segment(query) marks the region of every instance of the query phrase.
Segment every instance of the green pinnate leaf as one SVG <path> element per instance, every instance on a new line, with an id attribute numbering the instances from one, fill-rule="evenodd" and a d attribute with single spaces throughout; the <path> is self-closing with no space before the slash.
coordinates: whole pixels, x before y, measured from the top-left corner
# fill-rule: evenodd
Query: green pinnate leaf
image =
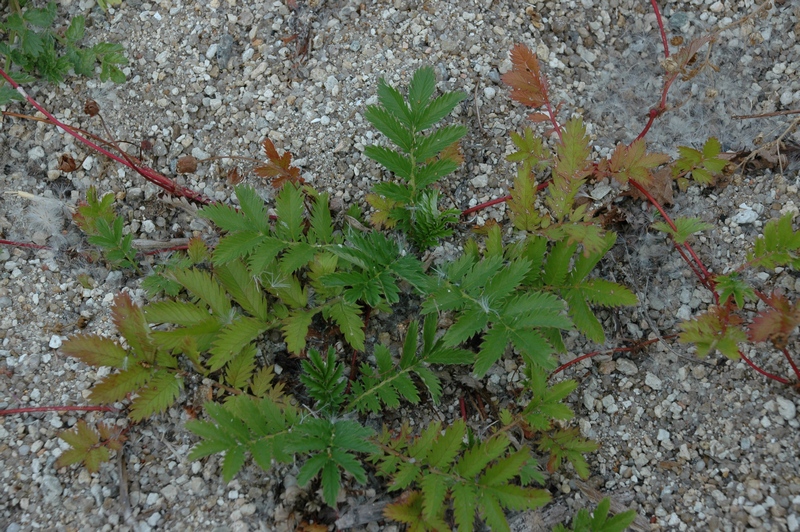
<path id="1" fill-rule="evenodd" d="M 716 138 L 712 137 L 706 141 L 701 151 L 687 147 L 678 147 L 680 158 L 674 162 L 672 169 L 673 176 L 678 177 L 683 189 L 687 183 L 686 179 L 690 177 L 699 184 L 706 185 L 711 185 L 715 177 L 720 174 L 729 161 L 718 157 L 721 151 L 721 144 Z"/>
<path id="2" fill-rule="evenodd" d="M 385 168 L 404 180 L 409 180 L 413 174 L 414 166 L 410 158 L 386 147 L 372 146 L 366 146 L 364 152 L 366 156 L 384 166 Z"/>
<path id="3" fill-rule="evenodd" d="M 589 476 L 589 467 L 583 454 L 595 451 L 598 447 L 597 443 L 580 436 L 577 428 L 556 430 L 553 434 L 543 434 L 538 446 L 541 451 L 549 452 L 550 456 L 547 465 L 547 470 L 551 473 L 560 468 L 561 464 L 565 460 L 572 464 L 579 476 L 584 479 Z"/>
<path id="4" fill-rule="evenodd" d="M 172 372 L 163 370 L 156 372 L 143 389 L 138 392 L 138 396 L 132 401 L 130 416 L 134 422 L 140 421 L 157 413 L 163 412 L 175 402 L 183 388 L 183 379 Z"/>
<path id="5" fill-rule="evenodd" d="M 734 272 L 727 275 L 719 275 L 715 278 L 716 282 L 716 289 L 720 299 L 720 304 L 725 304 L 732 297 L 739 309 L 743 308 L 746 300 L 752 301 L 756 299 L 756 295 L 754 289 L 742 278 L 740 274 Z"/>
<path id="6" fill-rule="evenodd" d="M 638 139 L 629 145 L 619 144 L 612 155 L 608 162 L 607 169 L 615 180 L 625 185 L 630 179 L 642 185 L 647 186 L 652 182 L 652 170 L 668 162 L 670 157 L 666 154 L 652 153 L 646 153 L 646 147 L 644 139 Z"/>
<path id="7" fill-rule="evenodd" d="M 308 352 L 308 360 L 302 361 L 303 373 L 300 377 L 301 382 L 305 385 L 309 395 L 317 401 L 317 407 L 331 415 L 336 414 L 346 398 L 344 394 L 347 383 L 344 377 L 344 367 L 335 360 L 334 348 L 330 347 L 324 360 L 318 351 L 312 348 Z"/>
<path id="8" fill-rule="evenodd" d="M 677 244 L 684 244 L 693 234 L 714 228 L 714 226 L 704 222 L 699 217 L 679 217 L 674 220 L 675 230 L 665 222 L 655 222 L 652 227 L 657 230 L 661 231 L 670 235 Z"/>
<path id="9" fill-rule="evenodd" d="M 339 328 L 348 344 L 357 350 L 362 351 L 364 347 L 365 338 L 364 325 L 359 306 L 353 303 L 349 303 L 345 301 L 339 301 L 329 306 L 325 307 L 323 311 L 327 318 L 333 320 Z"/>
<path id="10" fill-rule="evenodd" d="M 252 318 L 240 316 L 221 328 L 217 334 L 210 350 L 211 356 L 208 361 L 209 369 L 215 371 L 223 367 L 231 360 L 237 356 L 267 328 L 265 324 L 259 320 Z"/>
<path id="11" fill-rule="evenodd" d="M 403 153 L 411 154 L 414 146 L 414 135 L 413 131 L 405 126 L 401 120 L 396 117 L 389 111 L 373 105 L 367 107 L 365 114 L 365 118 L 377 129 L 398 146 Z"/>
<path id="12" fill-rule="evenodd" d="M 109 404 L 125 399 L 129 393 L 135 392 L 142 388 L 151 378 L 154 373 L 137 364 L 129 367 L 120 372 L 108 376 L 92 388 L 89 398 L 94 404 Z"/>
<path id="13" fill-rule="evenodd" d="M 52 25 L 57 15 L 55 2 L 49 2 L 45 8 L 36 8 L 28 9 L 23 15 L 23 19 L 27 22 L 35 26 L 42 28 L 46 28 Z"/>
<path id="14" fill-rule="evenodd" d="M 427 129 L 434 125 L 451 113 L 459 103 L 468 96 L 462 92 L 448 92 L 432 100 L 420 113 L 416 120 L 415 126 L 417 131 L 422 131 Z"/>
<path id="15" fill-rule="evenodd" d="M 256 349 L 254 345 L 250 344 L 231 360 L 226 367 L 225 381 L 231 387 L 242 390 L 246 387 L 252 376 L 255 369 L 256 363 L 255 359 L 256 355 Z"/>
<path id="16" fill-rule="evenodd" d="M 276 210 L 277 220 L 275 226 L 275 236 L 285 241 L 294 242 L 303 242 L 304 206 L 304 199 L 301 189 L 293 183 L 290 183 L 286 186 L 282 187 L 276 199 Z"/>
<path id="17" fill-rule="evenodd" d="M 779 219 L 770 220 L 764 227 L 763 235 L 757 238 L 752 252 L 747 255 L 748 264 L 753 267 L 760 267 L 770 269 L 779 266 L 789 266 L 796 270 L 800 269 L 800 231 L 795 231 L 792 226 L 792 213 L 787 213 Z"/>
<path id="18" fill-rule="evenodd" d="M 315 312 L 298 309 L 291 312 L 283 321 L 282 329 L 289 352 L 295 354 L 302 352 L 305 348 L 308 331 Z"/>

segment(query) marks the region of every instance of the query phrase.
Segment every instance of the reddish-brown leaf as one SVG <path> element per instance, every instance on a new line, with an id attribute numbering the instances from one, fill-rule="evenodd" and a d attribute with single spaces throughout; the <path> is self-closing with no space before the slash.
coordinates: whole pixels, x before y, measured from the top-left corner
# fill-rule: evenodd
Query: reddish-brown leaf
<path id="1" fill-rule="evenodd" d="M 680 49 L 661 63 L 667 72 L 667 78 L 674 78 L 681 74 L 684 81 L 688 80 L 695 76 L 707 64 L 704 62 L 691 70 L 686 67 L 691 66 L 696 60 L 695 56 L 700 49 L 707 44 L 715 39 L 715 34 L 710 34 L 692 40 L 685 46 Z"/>
<path id="2" fill-rule="evenodd" d="M 77 169 L 77 165 L 74 159 L 70 154 L 64 153 L 59 157 L 58 164 L 59 169 L 64 172 L 67 173 L 75 171 Z"/>
<path id="3" fill-rule="evenodd" d="M 283 155 L 279 155 L 274 145 L 270 139 L 265 139 L 262 144 L 266 155 L 269 161 L 265 164 L 255 168 L 254 171 L 258 176 L 272 178 L 271 183 L 275 188 L 281 188 L 287 181 L 301 185 L 305 183 L 304 179 L 300 175 L 300 169 L 291 165 L 292 156 L 290 152 L 286 151 Z"/>
<path id="4" fill-rule="evenodd" d="M 233 167 L 227 172 L 227 176 L 226 180 L 229 185 L 235 185 L 241 182 L 243 178 L 239 171 L 237 167 Z"/>
<path id="5" fill-rule="evenodd" d="M 770 341 L 778 349 L 784 349 L 792 331 L 800 324 L 800 310 L 796 303 L 792 304 L 783 294 L 776 294 L 766 300 L 770 307 L 758 314 L 749 327 L 749 336 L 751 341 L 756 342 Z"/>
<path id="6" fill-rule="evenodd" d="M 545 77 L 540 71 L 539 61 L 535 54 L 524 44 L 518 44 L 513 47 L 511 52 L 512 70 L 503 75 L 502 80 L 511 87 L 511 98 L 524 105 L 536 108 L 540 107 L 548 103 L 547 85 Z"/>

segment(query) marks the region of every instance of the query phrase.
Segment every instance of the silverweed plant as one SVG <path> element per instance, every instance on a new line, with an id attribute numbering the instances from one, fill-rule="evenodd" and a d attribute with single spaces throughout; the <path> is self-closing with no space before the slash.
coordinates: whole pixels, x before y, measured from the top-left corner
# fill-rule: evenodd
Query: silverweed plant
<path id="1" fill-rule="evenodd" d="M 652 227 L 668 236 L 702 285 L 713 292 L 716 304 L 682 326 L 681 340 L 695 344 L 701 357 L 716 349 L 732 358 L 740 357 L 758 372 L 787 385 L 792 381 L 765 372 L 739 350 L 743 342 L 768 342 L 785 355 L 796 375 L 800 375 L 787 346 L 800 320 L 797 304 L 778 291 L 765 292 L 748 278 L 752 271 L 800 268 L 800 235 L 789 216 L 769 222 L 742 266 L 723 275 L 712 275 L 692 247 L 693 235 L 711 227 L 700 218 L 671 218 L 651 190 L 657 178 L 671 187 L 708 186 L 725 166 L 717 139 L 709 139 L 700 150 L 680 147 L 678 160 L 647 151 L 644 137 L 657 118 L 667 110 L 667 91 L 677 80 L 690 80 L 699 70 L 695 56 L 714 36 L 695 39 L 671 57 L 665 40 L 664 89 L 641 134 L 633 142 L 616 146 L 608 158 L 594 159 L 585 125 L 578 116 L 562 122 L 535 54 L 522 44 L 511 50 L 512 69 L 504 76 L 513 100 L 532 109 L 531 121 L 548 125 L 543 136 L 530 127 L 512 135 L 517 173 L 507 198 L 511 227 L 486 226 L 480 239 L 463 242 L 463 253 L 446 264 L 427 268 L 420 254 L 453 233 L 459 211 L 441 208 L 436 183 L 457 169 L 463 125 L 440 125 L 465 97 L 461 92 L 437 94 L 432 68 L 422 68 L 413 75 L 406 95 L 380 80 L 377 105 L 368 107 L 366 117 L 395 147 L 369 146 L 364 153 L 386 169 L 388 179 L 374 186 L 367 202 L 374 208 L 369 229 L 354 209 L 341 217 L 332 216 L 328 196 L 303 183 L 289 153 L 279 154 L 269 139 L 263 143 L 268 163 L 255 170 L 279 188 L 270 212 L 258 189 L 236 185 L 237 206 L 211 202 L 142 166 L 135 170 L 168 191 L 205 206 L 198 213 L 217 227 L 221 237 L 213 248 L 197 237 L 144 281 L 150 299 L 140 305 L 124 292 L 114 300 L 112 319 L 123 341 L 91 334 L 78 335 L 63 343 L 62 351 L 91 366 L 111 368 L 89 394 L 89 401 L 124 409 L 133 423 L 155 416 L 188 399 L 201 380 L 208 388 L 200 415 L 185 425 L 199 439 L 188 457 L 194 460 L 220 454 L 223 481 L 232 480 L 250 460 L 265 471 L 289 464 L 297 467 L 298 484 L 319 489 L 321 501 L 334 508 L 352 486 L 379 479 L 388 500 L 383 516 L 412 530 L 473 530 L 481 521 L 493 530 L 508 530 L 507 512 L 535 509 L 549 503 L 548 476 L 565 467 L 584 479 L 591 473 L 585 456 L 598 447 L 569 423 L 574 414 L 564 401 L 578 385 L 573 379 L 550 383 L 550 377 L 590 354 L 558 367 L 556 355 L 566 352 L 564 333 L 579 333 L 600 344 L 606 338 L 596 309 L 636 305 L 637 297 L 626 287 L 596 276 L 595 269 L 617 241 L 595 206 L 581 198 L 586 183 L 606 178 L 646 199 L 664 218 Z M 483 380 L 499 361 L 514 357 L 521 378 L 514 398 L 500 398 L 484 420 L 462 415 L 429 423 L 423 428 L 400 420 L 399 409 L 410 405 L 422 412 L 445 399 L 444 382 L 467 373 Z M 72 447 L 59 459 L 59 466 L 81 463 L 94 472 L 127 440 L 126 430 L 81 422 L 61 437 Z M 121 267 L 135 262 L 107 200 L 94 192 L 76 220 Z M 591 513 L 582 509 L 571 522 L 572 531 L 621 531 L 635 519 L 633 511 L 610 517 L 607 498 Z M 405 331 L 396 343 L 385 342 L 377 314 L 400 316 Z M 300 359 L 299 369 L 277 375 L 271 354 L 277 350 Z"/>
<path id="2" fill-rule="evenodd" d="M 478 518 L 497 530 L 508 529 L 505 512 L 541 507 L 550 500 L 545 478 L 566 462 L 584 479 L 590 472 L 584 455 L 598 446 L 562 424 L 574 415 L 562 401 L 577 385 L 571 380 L 548 386 L 547 377 L 557 365 L 554 354 L 564 351 L 563 331 L 579 330 L 598 340 L 603 334 L 591 307 L 635 304 L 636 298 L 627 288 L 589 275 L 616 240 L 612 232 L 597 232 L 590 246 L 553 232 L 544 236 L 532 231 L 511 243 L 504 242 L 498 226 L 488 231 L 483 244 L 469 241 L 462 256 L 445 267 L 428 270 L 400 235 L 335 221 L 325 195 L 295 179 L 283 179 L 275 201 L 273 218 L 256 190 L 243 184 L 235 188 L 239 207 L 213 203 L 198 211 L 223 233 L 213 251 L 197 238 L 191 242 L 184 258 L 172 261 L 155 272 L 146 286 L 168 297 L 138 307 L 123 293 L 114 303 L 115 324 L 126 345 L 91 334 L 66 340 L 63 351 L 91 365 L 114 368 L 91 392 L 90 401 L 115 404 L 130 396 L 129 415 L 134 422 L 164 411 L 177 402 L 195 374 L 214 383 L 216 399 L 202 406 L 208 420 L 188 421 L 187 428 L 202 439 L 189 455 L 193 460 L 221 452 L 223 480 L 231 480 L 249 458 L 266 471 L 281 463 L 299 463 L 299 484 L 320 483 L 323 502 L 334 508 L 342 490 L 352 483 L 366 483 L 369 470 L 386 480 L 386 489 L 399 495 L 384 514 L 419 530 L 473 529 Z M 367 115 L 391 138 L 404 142 L 392 127 L 409 129 L 402 153 L 376 146 L 367 153 L 402 177 L 405 183 L 378 183 L 373 198 L 392 196 L 393 206 L 374 223 L 384 226 L 390 220 L 422 249 L 451 230 L 429 194 L 431 183 L 455 169 L 455 158 L 440 155 L 464 134 L 462 126 L 445 126 L 424 137 L 417 134 L 442 120 L 463 97 L 447 93 L 434 99 L 435 84 L 431 68 L 413 75 L 406 104 L 396 89 L 380 82 L 381 108 L 372 107 Z M 387 415 L 405 404 L 438 403 L 442 398 L 442 372 L 470 371 L 481 379 L 500 358 L 515 352 L 522 358 L 523 388 L 516 400 L 503 405 L 493 427 L 476 427 L 465 418 L 431 425 L 420 434 L 403 424 L 388 425 L 379 430 L 368 422 L 370 414 Z M 401 311 L 414 299 L 425 319 L 410 320 L 399 352 L 373 340 L 369 315 Z M 278 333 L 290 354 L 301 357 L 300 391 L 290 394 L 264 359 L 264 341 Z M 79 449 L 94 450 L 85 457 L 95 468 L 99 448 L 113 448 L 116 438 L 83 429 L 69 435 L 74 450 L 63 463 L 80 461 Z M 333 347 L 339 340 L 354 351 L 348 365 Z M 85 209 L 84 218 L 91 218 L 89 207 L 105 212 L 96 198 Z M 441 221 L 439 237 L 425 220 Z M 272 146 L 264 144 L 269 159 L 279 159 Z M 285 156 L 284 174 L 291 175 Z"/>

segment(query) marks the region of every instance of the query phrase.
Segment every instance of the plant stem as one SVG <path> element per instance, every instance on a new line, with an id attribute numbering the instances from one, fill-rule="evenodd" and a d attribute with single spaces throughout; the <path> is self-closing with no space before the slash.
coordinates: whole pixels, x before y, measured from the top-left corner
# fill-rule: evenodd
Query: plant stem
<path id="1" fill-rule="evenodd" d="M 52 248 L 46 246 L 29 243 L 14 241 L 10 240 L 0 239 L 0 245 L 6 245 L 18 247 L 37 249 L 44 249 L 48 250 Z"/>
<path id="2" fill-rule="evenodd" d="M 66 411 L 93 411 L 118 412 L 119 410 L 110 406 L 45 406 L 41 407 L 25 407 L 1 410 L 0 411 L 0 416 L 7 415 L 12 415 L 26 413 L 55 412 Z"/>
<path id="3" fill-rule="evenodd" d="M 648 345 L 655 343 L 667 338 L 678 336 L 674 334 L 640 342 L 633 346 L 622 348 L 616 348 L 608 350 L 603 350 L 587 353 L 572 360 L 556 368 L 550 375 L 551 377 L 580 362 L 598 355 L 608 354 L 637 351 Z"/>
<path id="4" fill-rule="evenodd" d="M 670 54 L 668 44 L 661 14 L 660 9 L 656 1 L 657 0 L 651 0 L 651 5 L 655 14 L 661 37 L 664 49 L 665 58 L 668 58 Z"/>
<path id="5" fill-rule="evenodd" d="M 31 97 L 1 68 L 0 75 L 8 81 L 28 102 L 45 115 L 50 123 L 59 127 L 88 147 L 110 158 L 142 175 L 146 180 L 160 187 L 170 194 L 179 197 L 184 197 L 191 201 L 207 206 L 211 201 L 201 194 L 179 185 L 172 180 L 149 168 L 134 164 L 125 158 L 112 153 L 86 138 L 71 127 L 61 122 Z"/>
<path id="6" fill-rule="evenodd" d="M 788 380 L 767 372 L 758 366 L 754 363 L 739 350 L 739 354 L 742 360 L 746 363 L 757 372 L 771 379 L 786 385 L 791 384 Z"/>

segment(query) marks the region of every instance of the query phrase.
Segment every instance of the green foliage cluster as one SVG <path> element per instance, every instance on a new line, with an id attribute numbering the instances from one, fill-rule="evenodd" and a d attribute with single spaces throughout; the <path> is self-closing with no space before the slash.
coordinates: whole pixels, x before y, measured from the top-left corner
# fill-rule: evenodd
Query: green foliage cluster
<path id="1" fill-rule="evenodd" d="M 249 459 L 267 471 L 277 464 L 298 462 L 300 485 L 319 484 L 324 502 L 334 508 L 347 485 L 366 482 L 371 472 L 385 479 L 388 490 L 399 495 L 384 514 L 414 530 L 473 529 L 479 519 L 495 530 L 508 530 L 505 511 L 536 508 L 547 503 L 546 476 L 568 463 L 581 478 L 591 473 L 585 455 L 598 448 L 567 423 L 574 415 L 563 401 L 578 386 L 573 380 L 547 385 L 558 353 L 565 351 L 564 332 L 577 332 L 600 344 L 606 339 L 595 309 L 637 304 L 635 295 L 623 286 L 592 274 L 616 241 L 616 234 L 604 226 L 580 192 L 589 179 L 613 179 L 622 187 L 647 187 L 667 156 L 648 153 L 643 140 L 616 147 L 607 159 L 593 160 L 586 128 L 578 117 L 559 125 L 534 53 L 520 46 L 512 52 L 513 69 L 506 77 L 515 100 L 538 109 L 531 118 L 553 124 L 553 141 L 545 142 L 529 128 L 511 138 L 518 150 L 508 158 L 519 164 L 509 204 L 514 231 L 489 226 L 482 240 L 466 242 L 462 256 L 428 270 L 417 254 L 451 233 L 458 211 L 440 209 L 436 182 L 458 168 L 458 141 L 466 131 L 459 125 L 436 127 L 465 97 L 457 92 L 435 96 L 434 72 L 426 67 L 414 74 L 406 96 L 381 80 L 376 104 L 365 115 L 396 147 L 370 146 L 364 152 L 399 179 L 377 184 L 367 200 L 374 207 L 373 230 L 331 215 L 327 194 L 318 192 L 291 173 L 290 155 L 279 156 L 270 142 L 265 148 L 274 167 L 263 171 L 280 178 L 272 216 L 257 190 L 240 184 L 235 190 L 238 206 L 216 203 L 199 211 L 223 233 L 213 251 L 197 238 L 144 282 L 154 300 L 140 308 L 123 294 L 115 301 L 114 320 L 127 345 L 93 335 L 80 335 L 64 343 L 64 351 L 90 364 L 115 370 L 95 387 L 89 399 L 95 402 L 130 402 L 130 417 L 138 421 L 176 404 L 191 374 L 198 374 L 213 384 L 212 400 L 203 405 L 204 418 L 188 422 L 186 427 L 200 438 L 189 458 L 222 454 L 223 480 L 231 480 Z M 716 348 L 733 357 L 741 341 L 770 341 L 778 347 L 800 322 L 797 305 L 778 295 L 763 296 L 745 280 L 744 269 L 799 266 L 800 238 L 789 217 L 768 223 L 742 269 L 713 278 L 721 304 L 683 326 L 682 340 L 695 342 L 703 355 Z M 469 372 L 481 380 L 504 357 L 519 357 L 523 377 L 518 397 L 497 407 L 498 417 L 480 429 L 463 418 L 432 422 L 420 431 L 407 424 L 375 430 L 369 416 L 388 415 L 405 405 L 443 400 L 443 372 Z M 712 139 L 701 150 L 683 149 L 667 175 L 683 186 L 688 178 L 706 186 L 721 168 L 718 143 Z M 395 346 L 367 338 L 371 315 L 396 311 L 416 307 L 424 320 L 406 322 L 405 338 Z M 82 427 L 66 438 L 74 448 L 68 463 L 83 461 L 94 467 L 115 444 L 112 435 Z M 265 358 L 263 338 L 281 339 L 288 353 L 303 359 L 290 394 Z M 115 228 L 109 200 L 93 193 L 77 220 L 94 239 Z M 630 512 L 609 518 L 609 501 L 603 501 L 592 515 L 582 510 L 572 523 L 573 530 L 623 530 L 634 517 Z M 679 246 L 710 226 L 697 218 L 680 218 L 655 224 Z M 746 330 L 736 312 L 757 298 L 767 305 Z"/>
<path id="2" fill-rule="evenodd" d="M 435 80 L 433 68 L 425 67 L 416 71 L 409 85 L 407 99 L 397 90 L 381 79 L 378 86 L 378 105 L 368 105 L 365 116 L 370 123 L 396 145 L 397 149 L 380 146 L 368 146 L 364 153 L 396 175 L 402 182 L 386 182 L 377 184 L 366 200 L 377 210 L 372 218 L 375 225 L 401 229 L 421 249 L 431 247 L 441 239 L 452 234 L 452 225 L 457 222 L 460 212 L 455 209 L 439 210 L 439 191 L 431 187 L 440 179 L 456 170 L 462 160 L 456 144 L 466 133 L 466 128 L 460 124 L 441 127 L 427 134 L 424 133 L 453 111 L 467 95 L 460 92 L 448 92 L 434 98 Z"/>
<path id="3" fill-rule="evenodd" d="M 769 294 L 762 293 L 752 279 L 746 275 L 748 270 L 762 270 L 775 271 L 776 267 L 796 271 L 800 270 L 800 231 L 792 228 L 792 216 L 790 212 L 779 219 L 771 220 L 765 224 L 762 235 L 757 238 L 752 249 L 746 255 L 747 262 L 731 272 L 714 278 L 719 303 L 692 319 L 681 324 L 680 341 L 695 344 L 699 356 L 704 357 L 717 350 L 728 358 L 737 359 L 741 356 L 739 345 L 744 342 L 770 342 L 777 350 L 785 350 L 788 338 L 800 324 L 800 307 L 797 300 L 793 303 L 780 292 Z M 747 324 L 742 312 L 746 306 L 760 301 L 765 307 Z"/>
<path id="4" fill-rule="evenodd" d="M 87 191 L 86 202 L 78 207 L 73 217 L 73 222 L 87 235 L 89 243 L 102 249 L 106 260 L 113 266 L 121 268 L 131 268 L 139 271 L 136 253 L 132 246 L 133 234 L 123 234 L 124 220 L 115 213 L 113 206 L 114 200 L 114 194 L 108 193 L 99 198 L 96 187 L 92 186 Z"/>
<path id="5" fill-rule="evenodd" d="M 65 341 L 64 352 L 92 365 L 114 369 L 89 395 L 92 402 L 120 402 L 130 395 L 130 416 L 135 422 L 165 410 L 177 401 L 193 372 L 211 381 L 220 400 L 203 405 L 207 419 L 187 422 L 187 428 L 201 438 L 189 458 L 223 454 L 222 479 L 229 481 L 249 458 L 267 471 L 276 463 L 301 462 L 298 482 L 304 486 L 318 478 L 325 503 L 334 507 L 347 482 L 365 483 L 369 468 L 387 479 L 391 490 L 401 492 L 398 500 L 387 508 L 386 516 L 421 530 L 443 529 L 454 523 L 462 530 L 472 530 L 478 517 L 497 530 L 507 529 L 504 511 L 536 508 L 549 501 L 540 459 L 551 473 L 568 461 L 582 478 L 590 474 L 584 455 L 597 445 L 558 424 L 573 417 L 563 401 L 576 385 L 572 380 L 547 387 L 547 373 L 556 366 L 555 353 L 564 350 L 562 332 L 577 330 L 600 342 L 604 333 L 591 308 L 634 304 L 637 298 L 625 287 L 589 275 L 616 240 L 611 231 L 572 241 L 564 233 L 530 234 L 506 244 L 498 226 L 489 231 L 484 243 L 469 241 L 462 256 L 447 266 L 428 271 L 399 235 L 336 222 L 329 209 L 328 196 L 289 178 L 274 199 L 274 217 L 256 190 L 243 184 L 235 188 L 238 207 L 215 203 L 199 211 L 224 233 L 212 251 L 195 238 L 186 253 L 161 266 L 145 283 L 152 296 L 166 296 L 139 307 L 124 293 L 115 301 L 114 321 L 127 347 L 109 338 L 85 334 Z M 430 68 L 415 73 L 406 102 L 395 89 L 381 81 L 378 105 L 368 109 L 368 118 L 400 148 L 369 147 L 367 154 L 393 170 L 404 182 L 378 184 L 372 197 L 395 202 L 373 220 L 378 225 L 395 225 L 422 249 L 450 232 L 448 213 L 440 213 L 431 184 L 457 167 L 454 155 L 441 155 L 465 133 L 462 126 L 446 126 L 422 136 L 457 105 L 464 95 L 447 93 L 434 99 L 435 82 Z M 435 404 L 442 399 L 442 368 L 460 366 L 482 378 L 497 361 L 515 353 L 522 357 L 525 378 L 517 406 L 506 405 L 495 427 L 484 427 L 481 439 L 464 420 L 432 424 L 420 434 L 407 425 L 377 432 L 365 422 L 370 414 L 383 414 L 427 399 Z M 389 345 L 366 341 L 369 314 L 388 313 L 411 300 L 422 306 L 423 323 L 411 320 L 397 352 Z M 270 366 L 263 363 L 262 338 L 279 334 L 290 354 L 302 357 L 301 396 L 288 394 Z M 116 225 L 110 199 L 91 192 L 75 219 L 95 243 L 110 247 L 106 233 Z M 321 353 L 315 346 L 320 336 L 339 339 L 362 356 L 358 367 L 348 369 L 330 345 Z M 72 463 L 82 458 L 93 465 L 107 448 L 86 434 L 73 444 Z M 574 124 L 574 134 L 562 149 L 571 152 L 586 149 L 579 122 Z M 566 217 L 575 212 L 574 192 L 554 193 Z M 418 215 L 421 204 L 429 204 L 431 219 Z M 441 335 L 439 323 L 444 317 L 453 323 Z M 558 168 L 567 168 L 569 156 L 561 153 Z M 126 240 L 115 240 L 115 250 L 125 249 Z M 432 229 L 425 220 L 435 220 L 440 230 Z M 125 266 L 132 256 L 115 257 Z"/>
<path id="6" fill-rule="evenodd" d="M 0 25 L 0 34 L 5 34 L 5 39 L 0 42 L 0 54 L 6 61 L 4 70 L 9 71 L 12 63 L 22 70 L 11 74 L 17 83 L 32 82 L 34 73 L 52 83 L 62 83 L 71 69 L 77 75 L 94 77 L 96 64 L 100 66 L 100 81 L 125 82 L 125 76 L 120 67 L 128 62 L 124 55 L 124 49 L 121 45 L 102 42 L 89 47 L 79 45 L 85 34 L 85 16 L 75 16 L 63 32 L 52 27 L 57 17 L 57 4 L 51 1 L 45 8 L 21 8 L 16 0 L 12 0 L 13 10 Z M 0 106 L 16 99 L 21 99 L 21 95 L 4 84 L 0 89 Z"/>

